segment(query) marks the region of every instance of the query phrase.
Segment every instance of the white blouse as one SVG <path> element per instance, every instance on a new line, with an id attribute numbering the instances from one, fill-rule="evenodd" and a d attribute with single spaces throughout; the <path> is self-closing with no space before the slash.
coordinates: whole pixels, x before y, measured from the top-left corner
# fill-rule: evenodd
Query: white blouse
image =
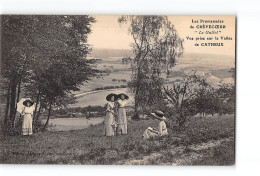
<path id="1" fill-rule="evenodd" d="M 159 132 L 159 135 L 167 135 L 168 133 L 167 129 L 166 124 L 164 121 L 160 121 L 159 124 L 158 128 Z"/>
<path id="2" fill-rule="evenodd" d="M 127 103 L 127 101 L 125 100 L 118 99 L 120 100 L 117 100 L 119 107 L 125 107 L 125 106 Z"/>
<path id="3" fill-rule="evenodd" d="M 22 115 L 29 114 L 31 114 L 32 116 L 34 109 L 35 108 L 29 107 L 25 107 L 23 111 L 22 110 Z"/>
<path id="4" fill-rule="evenodd" d="M 115 102 L 108 102 L 107 105 L 107 110 L 113 110 L 115 106 L 114 103 Z"/>

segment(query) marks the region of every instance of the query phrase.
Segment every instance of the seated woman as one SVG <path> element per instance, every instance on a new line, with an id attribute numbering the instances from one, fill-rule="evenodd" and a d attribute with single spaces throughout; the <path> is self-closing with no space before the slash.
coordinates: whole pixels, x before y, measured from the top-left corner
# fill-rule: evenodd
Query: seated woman
<path id="1" fill-rule="evenodd" d="M 168 133 L 165 121 L 167 119 L 164 117 L 164 113 L 160 111 L 156 111 L 155 113 L 151 113 L 152 116 L 159 120 L 160 120 L 158 127 L 158 130 L 150 127 L 147 128 L 144 133 L 143 136 L 144 139 L 148 139 L 152 137 L 160 136 L 164 136 L 169 134 Z"/>

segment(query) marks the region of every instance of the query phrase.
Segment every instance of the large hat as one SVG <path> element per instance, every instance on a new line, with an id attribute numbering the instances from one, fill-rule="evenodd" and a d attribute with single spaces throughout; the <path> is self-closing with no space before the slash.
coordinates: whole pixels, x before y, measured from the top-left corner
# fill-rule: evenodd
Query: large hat
<path id="1" fill-rule="evenodd" d="M 33 104 L 30 102 L 34 102 L 29 98 L 21 98 L 19 102 L 17 104 L 17 112 L 19 112 L 21 114 L 23 110 L 26 105 L 26 102 L 29 102 L 25 100 L 29 100 L 30 104 L 30 108 L 35 109 L 35 104 L 31 105 Z"/>
<path id="2" fill-rule="evenodd" d="M 161 111 L 157 111 L 159 110 L 155 111 L 157 112 L 151 113 L 152 116 L 160 120 L 166 120 L 165 116 L 164 118 L 164 113 Z"/>
<path id="3" fill-rule="evenodd" d="M 107 94 L 106 99 L 107 101 L 111 101 L 111 98 L 113 95 L 115 99 L 114 102 L 117 98 L 117 94 L 112 93 L 108 95 Z"/>
<path id="4" fill-rule="evenodd" d="M 124 95 L 126 100 L 130 99 L 129 98 L 129 96 L 128 95 L 124 93 L 121 93 L 117 95 L 117 99 L 119 99 L 120 98 L 121 100 L 121 95 Z"/>
<path id="5" fill-rule="evenodd" d="M 26 106 L 27 106 L 28 101 L 30 104 L 29 106 L 31 106 L 35 103 L 30 99 L 25 99 L 27 100 L 23 101 L 23 105 Z"/>

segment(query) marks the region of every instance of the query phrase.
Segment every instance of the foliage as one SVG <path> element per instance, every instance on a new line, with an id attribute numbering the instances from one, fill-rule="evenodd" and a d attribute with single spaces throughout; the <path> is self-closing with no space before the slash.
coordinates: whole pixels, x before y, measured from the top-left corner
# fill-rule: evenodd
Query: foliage
<path id="1" fill-rule="evenodd" d="M 133 63 L 133 59 L 130 57 L 125 57 L 123 58 L 122 59 L 122 64 L 127 64 L 125 65 L 132 64 Z"/>
<path id="2" fill-rule="evenodd" d="M 76 91 L 81 84 L 96 75 L 97 71 L 94 67 L 95 59 L 86 60 L 86 55 L 91 51 L 87 42 L 87 37 L 90 32 L 91 23 L 95 22 L 94 18 L 87 16 L 59 16 L 9 15 L 4 15 L 1 20 L 2 28 L 2 39 L 1 46 L 3 51 L 2 55 L 4 68 L 2 70 L 4 77 L 9 80 L 9 87 L 7 95 L 7 107 L 6 119 L 10 113 L 9 117 L 13 124 L 16 111 L 16 103 L 19 99 L 22 86 L 25 95 L 34 99 L 38 106 L 44 106 L 51 112 L 52 106 L 58 104 L 65 103 L 71 91 Z"/>
<path id="3" fill-rule="evenodd" d="M 217 89 L 217 93 L 219 100 L 219 113 L 222 114 L 231 114 L 235 112 L 235 86 L 232 84 L 223 84 Z"/>
<path id="4" fill-rule="evenodd" d="M 235 89 L 234 85 L 228 84 L 223 84 L 217 89 L 208 84 L 206 80 L 197 75 L 196 76 L 196 72 L 192 72 L 180 82 L 174 82 L 171 87 L 164 87 L 164 93 L 165 99 L 167 103 L 167 107 L 165 110 L 166 114 L 170 117 L 171 120 L 176 120 L 179 126 L 184 126 L 188 118 L 197 114 L 205 115 L 206 114 L 211 114 L 212 116 L 216 113 L 220 114 L 230 114 L 234 113 L 235 101 Z"/>
<path id="5" fill-rule="evenodd" d="M 207 89 L 210 86 L 206 83 L 205 79 L 200 78 L 196 73 L 197 72 L 192 72 L 180 82 L 176 82 L 171 85 L 173 86 L 169 88 L 169 86 L 165 87 L 164 88 L 164 94 L 166 99 L 164 99 L 168 102 L 168 106 L 170 110 L 167 111 L 169 116 L 173 119 L 175 118 L 177 119 L 177 123 L 181 126 L 185 125 L 187 118 L 192 116 L 198 113 L 198 105 L 200 105 L 198 97 L 202 98 L 199 93 L 203 90 Z"/>
<path id="6" fill-rule="evenodd" d="M 98 106 L 88 106 L 86 107 L 80 107 L 70 108 L 66 108 L 58 109 L 53 111 L 53 115 L 54 115 L 56 119 L 57 117 L 57 115 L 63 117 L 68 118 L 68 114 L 71 113 L 81 113 L 83 114 L 87 117 L 94 116 L 96 117 L 105 116 L 105 113 L 106 107 Z M 95 113 L 97 114 L 92 114 Z"/>
<path id="7" fill-rule="evenodd" d="M 120 24 L 125 23 L 130 23 L 129 31 L 135 42 L 131 44 L 135 57 L 131 63 L 132 73 L 132 79 L 128 85 L 135 94 L 135 110 L 137 118 L 138 116 L 138 108 L 145 109 L 143 108 L 155 103 L 159 105 L 158 97 L 161 97 L 161 93 L 162 79 L 160 78 L 162 70 L 166 69 L 168 74 L 168 69 L 175 65 L 176 59 L 178 57 L 182 54 L 183 50 L 182 41 L 179 37 L 174 27 L 171 23 L 166 16 L 140 16 L 123 16 L 120 18 L 118 20 Z"/>

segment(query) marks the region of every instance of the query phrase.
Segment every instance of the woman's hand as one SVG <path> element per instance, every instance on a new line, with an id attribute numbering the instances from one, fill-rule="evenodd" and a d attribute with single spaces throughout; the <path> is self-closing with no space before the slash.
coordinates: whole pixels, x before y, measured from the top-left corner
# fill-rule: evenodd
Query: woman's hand
<path id="1" fill-rule="evenodd" d="M 159 132 L 158 131 L 153 129 L 154 128 L 148 128 L 149 130 L 157 134 L 159 134 Z"/>
<path id="2" fill-rule="evenodd" d="M 25 107 L 23 107 L 22 110 L 21 114 L 24 115 Z"/>
<path id="3" fill-rule="evenodd" d="M 116 115 L 113 111 L 109 110 L 105 110 L 108 112 L 110 112 L 115 115 Z"/>

